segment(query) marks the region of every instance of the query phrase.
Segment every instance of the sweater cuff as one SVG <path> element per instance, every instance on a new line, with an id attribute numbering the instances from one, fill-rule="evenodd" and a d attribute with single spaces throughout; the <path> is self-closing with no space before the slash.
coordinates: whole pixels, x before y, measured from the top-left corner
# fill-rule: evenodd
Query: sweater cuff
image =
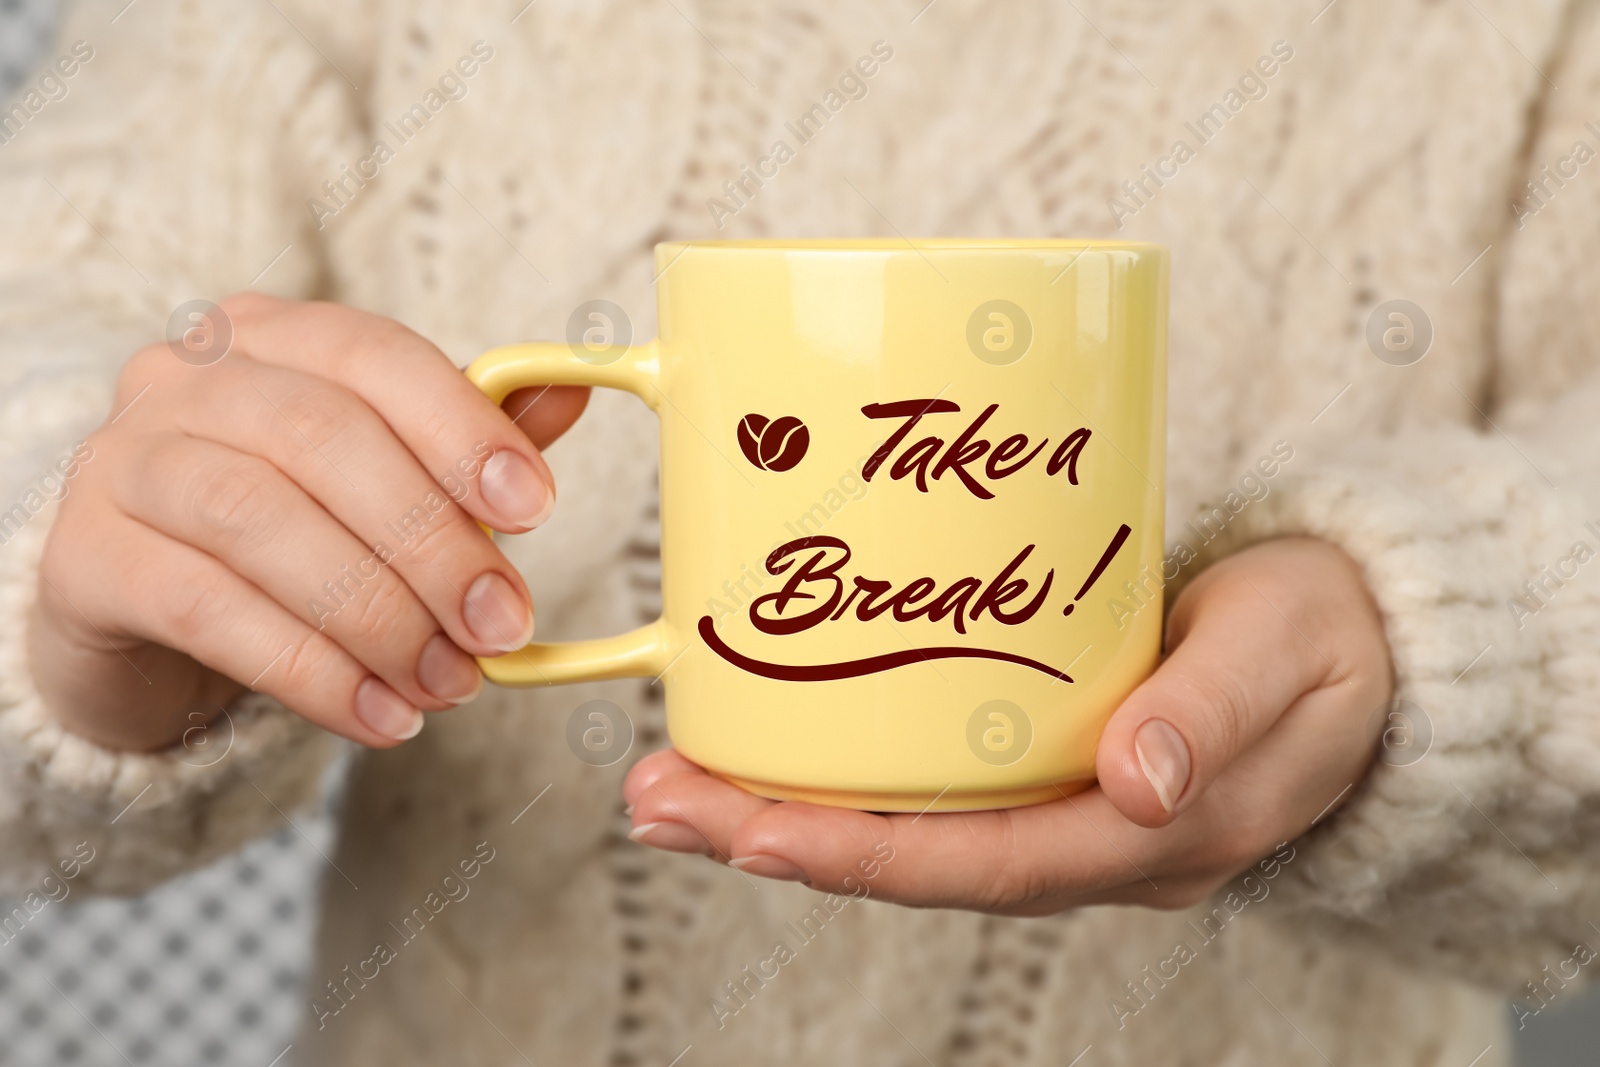
<path id="1" fill-rule="evenodd" d="M 1184 562 L 1168 593 L 1218 559 L 1270 538 L 1308 534 L 1338 545 L 1358 563 L 1381 614 L 1396 674 L 1395 702 L 1371 712 L 1385 726 L 1376 761 L 1335 810 L 1304 835 L 1274 888 L 1272 910 L 1303 923 L 1363 938 L 1417 966 L 1447 970 L 1506 988 L 1592 936 L 1583 899 L 1594 857 L 1572 841 L 1581 804 L 1600 793 L 1600 731 L 1594 709 L 1594 641 L 1600 601 L 1577 583 L 1542 600 L 1550 612 L 1535 625 L 1515 606 L 1528 578 L 1573 555 L 1578 540 L 1600 550 L 1600 529 L 1586 528 L 1578 498 L 1548 485 L 1518 452 L 1464 428 L 1442 428 L 1397 439 L 1337 443 L 1293 464 L 1262 498 L 1207 505 L 1176 533 L 1175 558 Z M 1567 688 L 1572 679 L 1591 679 L 1577 694 Z"/>
<path id="2" fill-rule="evenodd" d="M 34 889 L 63 863 L 92 851 L 95 859 L 82 865 L 77 884 L 102 892 L 133 893 L 227 853 L 278 824 L 287 812 L 310 801 L 334 747 L 332 738 L 262 694 L 246 692 L 209 723 L 192 728 L 177 746 L 152 754 L 108 750 L 65 729 L 45 706 L 35 688 L 28 665 L 27 624 L 36 596 L 39 559 L 56 506 L 48 503 L 21 525 L 0 525 L 9 538 L 0 548 L 0 893 L 20 894 Z"/>

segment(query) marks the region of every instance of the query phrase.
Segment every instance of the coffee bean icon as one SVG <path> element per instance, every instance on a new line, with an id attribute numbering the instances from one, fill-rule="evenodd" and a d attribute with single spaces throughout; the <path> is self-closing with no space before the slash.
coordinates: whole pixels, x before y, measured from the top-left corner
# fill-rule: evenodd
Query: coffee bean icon
<path id="1" fill-rule="evenodd" d="M 758 414 L 746 414 L 739 424 L 737 435 L 741 451 L 754 466 L 764 470 L 783 472 L 794 468 L 804 456 L 809 446 L 809 429 L 795 416 L 785 416 L 774 419 Z"/>

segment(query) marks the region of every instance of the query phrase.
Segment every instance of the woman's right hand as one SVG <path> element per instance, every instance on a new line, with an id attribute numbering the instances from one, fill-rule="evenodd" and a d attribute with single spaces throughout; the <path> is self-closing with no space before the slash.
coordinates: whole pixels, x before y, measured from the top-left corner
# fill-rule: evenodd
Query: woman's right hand
<path id="1" fill-rule="evenodd" d="M 517 421 L 492 404 L 436 347 L 392 320 L 331 304 L 294 302 L 246 292 L 222 302 L 233 331 L 231 350 L 214 362 L 181 358 L 165 343 L 136 352 L 120 374 L 111 418 L 87 439 L 93 454 L 73 479 L 45 544 L 28 648 L 35 685 L 49 708 L 70 729 L 106 747 L 147 751 L 173 744 L 247 687 L 265 692 L 315 724 L 366 745 L 385 748 L 416 734 L 426 712 L 466 702 L 482 687 L 474 657 L 518 649 L 532 636 L 532 607 L 526 583 L 474 520 L 506 533 L 530 529 L 546 519 L 554 502 L 553 482 L 539 450 L 567 429 L 582 411 L 588 390 L 565 388 L 515 394 L 506 402 Z"/>

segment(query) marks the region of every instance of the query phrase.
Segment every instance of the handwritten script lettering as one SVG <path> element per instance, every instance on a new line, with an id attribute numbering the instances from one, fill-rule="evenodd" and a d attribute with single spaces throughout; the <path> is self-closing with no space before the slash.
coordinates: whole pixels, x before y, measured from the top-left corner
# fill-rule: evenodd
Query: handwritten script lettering
<path id="1" fill-rule="evenodd" d="M 899 634 L 900 649 L 853 659 L 816 663 L 792 663 L 760 658 L 732 647 L 716 630 L 716 615 L 701 616 L 696 629 L 709 650 L 739 669 L 768 678 L 791 681 L 822 681 L 852 678 L 940 659 L 977 659 L 1015 664 L 1069 683 L 1074 680 L 1062 670 L 1018 653 L 972 645 L 973 633 L 995 637 L 1038 618 L 1056 586 L 1056 567 L 1040 561 L 1038 535 L 1023 542 L 998 571 L 945 578 L 903 575 L 895 580 L 859 572 L 850 544 L 840 536 L 813 533 L 778 544 L 765 559 L 766 573 L 782 581 L 776 589 L 751 598 L 746 608 L 747 621 L 759 635 L 790 637 L 843 621 L 854 640 L 848 620 L 912 624 L 914 631 L 947 627 L 948 644 L 927 644 Z M 962 414 L 959 403 L 936 396 L 869 404 L 859 409 L 868 420 L 893 420 L 897 423 L 861 467 L 861 480 L 869 483 L 885 469 L 889 480 L 926 495 L 947 476 L 978 501 L 994 500 L 1000 483 L 1040 461 L 1047 478 L 1064 474 L 1069 485 L 1079 485 L 1079 461 L 1093 434 L 1088 427 L 1075 428 L 1056 441 L 1019 432 L 1002 437 L 990 427 L 1001 407 L 994 402 L 952 424 L 947 416 Z M 1066 619 L 1105 572 L 1133 533 L 1130 524 L 1119 523 L 1085 577 L 1075 562 L 1062 592 L 1078 589 L 1053 617 Z M 753 464 L 780 475 L 797 464 L 769 461 L 761 416 L 751 415 L 741 423 L 741 446 Z M 777 456 L 784 451 L 781 440 L 769 449 Z M 891 538 L 884 546 L 892 552 L 898 543 Z"/>
<path id="2" fill-rule="evenodd" d="M 890 581 L 856 575 L 848 585 L 839 572 L 851 559 L 851 550 L 841 538 L 818 534 L 786 542 L 771 553 L 765 563 L 769 574 L 790 576 L 777 592 L 758 597 L 749 606 L 750 623 L 763 634 L 784 635 L 799 633 L 825 621 L 842 619 L 854 607 L 855 618 L 869 622 L 889 611 L 901 623 L 924 617 L 937 623 L 948 617 L 957 633 L 967 634 L 967 623 L 987 613 L 1003 625 L 1019 625 L 1036 615 L 1049 591 L 1055 570 L 1047 570 L 1031 600 L 1008 611 L 1007 605 L 1028 592 L 1030 581 L 1013 577 L 1036 547 L 1032 543 L 1022 548 L 1005 568 L 986 584 L 978 577 L 962 577 L 940 591 L 933 577 L 917 577 L 896 591 Z M 799 612 L 786 613 L 795 602 L 816 605 Z"/>
<path id="3" fill-rule="evenodd" d="M 993 491 L 979 476 L 994 482 L 1013 475 L 1031 463 L 1050 442 L 1042 437 L 1030 451 L 1028 435 L 1018 433 L 1006 437 L 996 446 L 989 439 L 976 436 L 1000 407 L 995 403 L 988 404 L 952 442 L 933 435 L 922 437 L 895 455 L 917 425 L 928 415 L 961 412 L 960 406 L 954 401 L 926 398 L 865 405 L 861 410 L 870 419 L 904 419 L 903 423 L 875 450 L 861 474 L 869 482 L 886 461 L 894 457 L 888 471 L 890 479 L 900 480 L 912 475 L 918 492 L 929 493 L 929 483 L 952 473 L 971 494 L 983 500 L 994 499 Z M 1066 469 L 1070 484 L 1078 484 L 1077 461 L 1092 435 L 1088 428 L 1078 428 L 1059 443 L 1046 462 L 1046 474 L 1053 476 Z M 971 469 L 987 456 L 977 471 Z"/>

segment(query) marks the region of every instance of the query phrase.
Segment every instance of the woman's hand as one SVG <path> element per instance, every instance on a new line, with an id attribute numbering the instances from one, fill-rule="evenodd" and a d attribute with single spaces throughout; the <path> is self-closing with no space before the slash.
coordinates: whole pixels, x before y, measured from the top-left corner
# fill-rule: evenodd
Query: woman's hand
<path id="1" fill-rule="evenodd" d="M 222 303 L 234 335 L 225 356 L 184 359 L 165 343 L 136 352 L 120 373 L 113 416 L 87 439 L 93 454 L 74 479 L 44 546 L 37 605 L 29 630 L 34 681 L 46 703 L 69 728 L 111 748 L 150 749 L 172 744 L 248 686 L 267 693 L 318 725 L 369 746 L 390 747 L 421 729 L 422 713 L 469 701 L 482 685 L 473 657 L 519 648 L 532 634 L 532 606 L 524 580 L 473 520 L 510 533 L 539 525 L 554 506 L 554 486 L 539 451 L 578 418 L 587 390 L 526 391 L 507 400 L 516 422 L 481 394 L 435 346 L 391 320 L 330 304 L 297 303 L 247 292 Z"/>
<path id="2" fill-rule="evenodd" d="M 1041 915 L 1085 905 L 1115 903 L 1177 909 L 1198 902 L 1282 842 L 1296 838 L 1341 800 L 1368 767 L 1392 692 L 1391 663 L 1380 620 L 1353 560 L 1327 542 L 1300 538 L 1268 542 L 1227 559 L 1202 572 L 1177 600 L 1168 623 L 1168 658 L 1115 712 L 1098 746 L 1096 787 L 1051 803 L 1003 811 L 883 815 L 754 797 L 708 774 L 669 749 L 641 760 L 624 785 L 638 841 L 675 851 L 701 852 L 753 874 L 805 882 L 822 891 L 860 894 L 862 871 L 872 869 L 871 895 L 909 905 L 965 908 L 1004 914 Z"/>

